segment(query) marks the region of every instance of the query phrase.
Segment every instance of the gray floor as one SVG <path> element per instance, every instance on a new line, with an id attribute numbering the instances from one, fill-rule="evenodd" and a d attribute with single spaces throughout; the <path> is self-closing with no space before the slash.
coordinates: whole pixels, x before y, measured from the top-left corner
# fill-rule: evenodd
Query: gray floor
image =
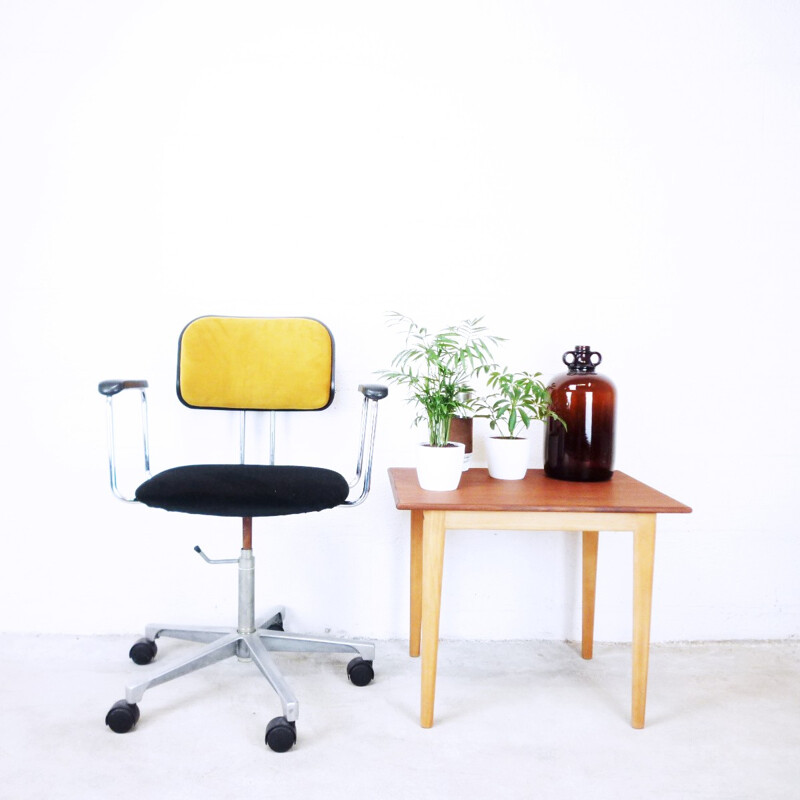
<path id="1" fill-rule="evenodd" d="M 3 694 L 0 733 L 0 797 L 16 800 L 31 798 L 326 798 L 354 797 L 393 798 L 739 798 L 746 800 L 800 797 L 800 642 L 664 645 L 652 647 L 646 729 L 637 731 L 629 727 L 630 647 L 598 644 L 593 661 L 583 661 L 574 644 L 553 642 L 445 642 L 441 644 L 435 727 L 425 731 L 418 726 L 419 661 L 407 657 L 405 641 L 378 642 L 375 683 L 365 688 L 352 687 L 344 676 L 345 656 L 276 655 L 301 701 L 297 746 L 287 754 L 275 754 L 263 745 L 264 725 L 281 711 L 271 691 L 252 665 L 229 661 L 148 692 L 141 705 L 142 717 L 134 732 L 115 735 L 103 725 L 106 709 L 124 694 L 124 685 L 137 668 L 126 658 L 130 637 L 57 637 L 5 635 L 0 636 L 0 676 Z M 159 658 L 168 658 L 194 645 L 162 639 Z"/>

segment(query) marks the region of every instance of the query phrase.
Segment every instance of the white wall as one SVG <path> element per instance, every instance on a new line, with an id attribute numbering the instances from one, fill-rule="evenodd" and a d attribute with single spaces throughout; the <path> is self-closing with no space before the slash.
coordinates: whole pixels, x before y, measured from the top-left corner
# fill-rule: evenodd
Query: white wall
<path id="1" fill-rule="evenodd" d="M 226 621 L 233 616 L 235 571 L 205 566 L 190 550 L 198 542 L 213 556 L 236 555 L 237 522 L 169 514 L 121 504 L 107 490 L 103 401 L 95 384 L 112 376 L 150 379 L 154 468 L 191 458 L 236 457 L 235 420 L 199 420 L 174 397 L 175 344 L 183 323 L 200 314 L 307 314 L 325 319 L 338 337 L 340 394 L 331 413 L 338 431 L 322 461 L 349 471 L 351 455 L 342 434 L 359 422 L 355 385 L 388 364 L 400 341 L 384 324 L 385 311 L 397 308 L 432 326 L 478 315 L 508 340 L 501 357 L 515 367 L 559 374 L 561 353 L 582 342 L 601 350 L 619 393 L 617 467 L 694 507 L 694 514 L 660 520 L 653 640 L 789 637 L 800 633 L 800 589 L 797 582 L 798 372 L 796 364 L 800 191 L 800 5 L 781 2 L 419 2 L 144 2 L 7 0 L 0 5 L 0 243 L 3 365 L 0 631 L 133 632 L 153 618 Z M 411 465 L 412 412 L 396 390 L 381 408 L 374 493 L 362 508 L 256 525 L 259 601 L 283 600 L 298 626 L 389 638 L 407 635 L 407 517 L 393 507 L 385 473 L 390 465 Z M 453 637 L 578 637 L 578 542 L 574 534 L 462 533 L 449 536 L 441 633 Z M 601 535 L 597 638 L 625 640 L 630 632 L 630 536 Z M 318 422 L 294 419 L 286 426 L 302 437 L 316 434 Z M 541 466 L 538 432 L 531 466 Z M 298 453 L 317 459 L 304 438 Z"/>

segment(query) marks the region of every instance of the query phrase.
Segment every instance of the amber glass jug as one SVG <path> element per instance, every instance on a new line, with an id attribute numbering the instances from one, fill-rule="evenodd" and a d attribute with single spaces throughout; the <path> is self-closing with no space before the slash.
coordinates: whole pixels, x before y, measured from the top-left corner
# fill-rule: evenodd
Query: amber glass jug
<path id="1" fill-rule="evenodd" d="M 558 420 L 548 419 L 544 439 L 544 469 L 547 476 L 558 479 L 576 481 L 602 481 L 610 479 L 613 473 L 615 410 L 615 387 L 609 379 L 597 374 L 595 370 L 602 360 L 602 354 L 592 351 L 589 346 L 578 346 L 562 355 L 569 372 L 554 379 L 548 390 L 551 396 L 551 408 L 564 421 L 565 425 Z"/>

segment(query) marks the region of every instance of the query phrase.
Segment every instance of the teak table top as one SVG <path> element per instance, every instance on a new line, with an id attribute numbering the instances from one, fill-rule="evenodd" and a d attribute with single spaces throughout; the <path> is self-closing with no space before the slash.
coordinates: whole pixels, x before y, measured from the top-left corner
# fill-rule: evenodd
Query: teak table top
<path id="1" fill-rule="evenodd" d="M 542 469 L 529 469 L 524 479 L 518 481 L 496 480 L 489 477 L 486 469 L 472 468 L 462 474 L 458 489 L 450 492 L 434 492 L 422 490 L 419 486 L 414 468 L 389 468 L 389 476 L 396 506 L 400 510 L 575 512 L 690 513 L 691 508 L 619 471 L 615 471 L 610 480 L 601 482 L 575 482 L 558 480 L 547 477 Z"/>

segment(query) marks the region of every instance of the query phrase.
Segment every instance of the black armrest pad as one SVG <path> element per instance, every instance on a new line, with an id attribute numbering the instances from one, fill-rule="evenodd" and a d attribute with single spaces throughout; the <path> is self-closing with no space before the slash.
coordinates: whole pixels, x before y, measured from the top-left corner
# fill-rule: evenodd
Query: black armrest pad
<path id="1" fill-rule="evenodd" d="M 144 389 L 148 388 L 148 382 L 145 380 L 108 380 L 100 382 L 98 386 L 98 391 L 105 396 L 111 396 L 127 389 Z"/>
<path id="2" fill-rule="evenodd" d="M 366 398 L 377 401 L 385 398 L 388 394 L 388 389 L 386 386 L 375 384 L 362 384 L 358 386 L 359 390 Z"/>

